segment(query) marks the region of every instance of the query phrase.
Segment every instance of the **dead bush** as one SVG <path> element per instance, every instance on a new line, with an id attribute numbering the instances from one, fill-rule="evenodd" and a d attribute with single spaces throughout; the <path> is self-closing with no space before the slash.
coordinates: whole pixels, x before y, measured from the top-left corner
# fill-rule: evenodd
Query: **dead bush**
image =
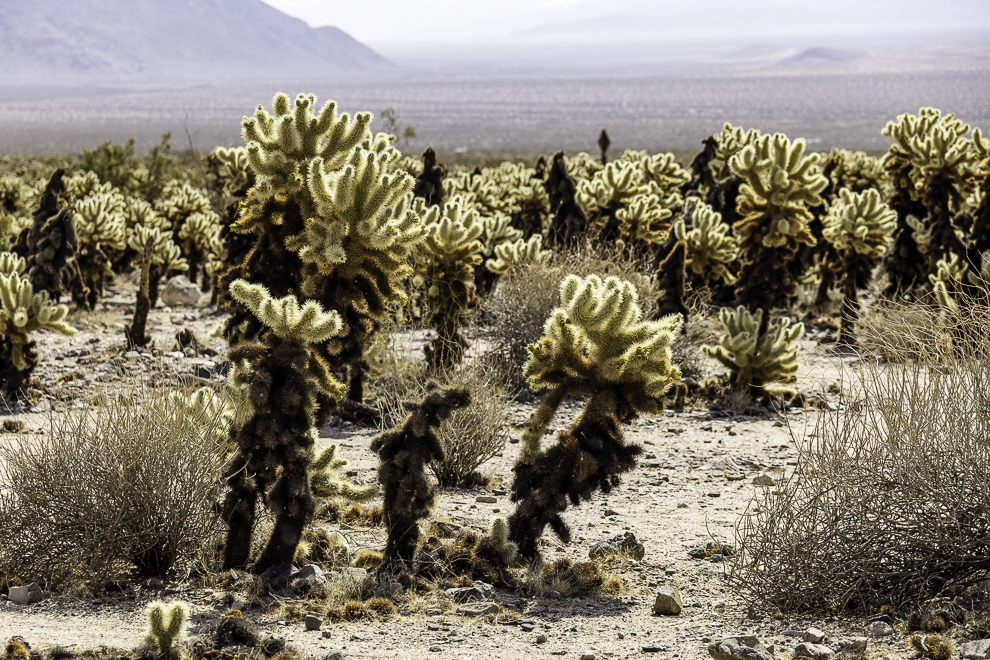
<path id="1" fill-rule="evenodd" d="M 0 571 L 9 575 L 80 575 L 98 581 L 129 565 L 141 576 L 163 576 L 179 559 L 215 542 L 222 525 L 212 510 L 222 488 L 221 475 L 226 456 L 219 419 L 190 413 L 169 395 L 174 388 L 133 381 L 117 390 L 104 389 L 97 398 L 98 404 L 86 409 L 68 411 L 56 404 L 48 417 L 44 434 L 0 447 L 0 529 L 8 530 L 0 541 Z"/>
<path id="2" fill-rule="evenodd" d="M 886 347 L 885 361 L 867 360 L 848 370 L 843 379 L 843 406 L 834 413 L 822 409 L 813 434 L 792 438 L 799 450 L 798 467 L 791 478 L 763 496 L 757 512 L 743 517 L 737 528 L 738 554 L 730 572 L 733 583 L 764 603 L 782 610 L 855 610 L 873 612 L 885 603 L 902 610 L 937 596 L 952 597 L 983 577 L 990 566 L 990 364 L 990 314 L 984 306 L 975 306 L 953 318 L 924 315 L 925 325 L 904 328 L 912 355 L 899 353 L 890 338 L 868 336 L 871 345 Z"/>
<path id="3" fill-rule="evenodd" d="M 468 406 L 454 411 L 450 418 L 440 426 L 437 433 L 444 450 L 444 459 L 430 463 L 430 468 L 441 487 L 467 486 L 478 482 L 477 469 L 504 449 L 508 436 L 504 425 L 509 411 L 509 392 L 507 368 L 498 359 L 469 359 L 448 369 L 429 373 L 423 372 L 404 389 L 397 388 L 384 394 L 380 399 L 382 426 L 383 430 L 401 422 L 407 416 L 402 402 L 421 400 L 426 393 L 426 385 L 432 380 L 443 386 L 458 384 L 466 385 L 476 394 Z"/>

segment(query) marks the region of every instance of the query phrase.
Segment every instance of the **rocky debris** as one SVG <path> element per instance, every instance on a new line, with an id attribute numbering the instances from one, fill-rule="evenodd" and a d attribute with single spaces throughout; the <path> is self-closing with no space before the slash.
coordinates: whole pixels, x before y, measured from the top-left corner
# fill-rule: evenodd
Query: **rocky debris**
<path id="1" fill-rule="evenodd" d="M 475 581 L 474 586 L 472 587 L 451 588 L 445 590 L 445 594 L 455 603 L 461 603 L 471 601 L 484 601 L 491 597 L 494 591 L 494 586 L 480 581 Z"/>
<path id="2" fill-rule="evenodd" d="M 8 599 L 12 602 L 19 604 L 33 604 L 41 601 L 43 596 L 43 592 L 40 586 L 36 581 L 26 586 L 15 586 L 9 587 L 8 595 Z"/>
<path id="3" fill-rule="evenodd" d="M 596 660 L 597 656 L 592 650 L 587 650 L 583 652 L 580 657 L 580 660 Z"/>
<path id="4" fill-rule="evenodd" d="M 808 628 L 801 636 L 802 641 L 814 644 L 820 644 L 825 639 L 826 635 L 824 632 L 816 628 Z"/>
<path id="5" fill-rule="evenodd" d="M 865 655 L 868 641 L 866 637 L 855 637 L 855 638 L 839 640 L 830 643 L 830 647 L 838 651 L 837 656 L 847 660 L 854 660 Z"/>
<path id="6" fill-rule="evenodd" d="M 271 566 L 261 574 L 259 578 L 264 585 L 276 588 L 285 588 L 298 575 L 299 571 L 296 567 L 288 563 L 284 563 Z"/>
<path id="7" fill-rule="evenodd" d="M 641 561 L 645 555 L 645 548 L 643 544 L 638 542 L 633 532 L 629 531 L 609 539 L 605 539 L 595 543 L 589 551 L 589 557 L 594 559 L 610 555 L 623 554 L 630 556 L 637 561 Z"/>
<path id="8" fill-rule="evenodd" d="M 878 638 L 882 637 L 886 637 L 894 634 L 894 630 L 890 624 L 883 621 L 876 620 L 869 623 L 865 629 L 865 634 L 870 637 Z"/>
<path id="9" fill-rule="evenodd" d="M 776 485 L 775 480 L 770 476 L 766 474 L 761 474 L 753 478 L 752 484 L 758 486 L 772 486 Z"/>
<path id="10" fill-rule="evenodd" d="M 969 660 L 985 660 L 990 658 L 990 639 L 982 639 L 959 644 L 956 648 L 960 657 Z"/>
<path id="11" fill-rule="evenodd" d="M 189 281 L 185 275 L 178 275 L 169 279 L 166 284 L 160 295 L 161 301 L 164 305 L 171 307 L 179 305 L 184 305 L 195 306 L 203 295 L 198 286 Z"/>
<path id="12" fill-rule="evenodd" d="M 295 575 L 293 581 L 293 586 L 298 587 L 321 585 L 327 583 L 327 578 L 321 568 L 314 564 L 307 564 L 300 569 Z"/>
<path id="13" fill-rule="evenodd" d="M 473 602 L 460 605 L 457 609 L 457 614 L 465 616 L 481 616 L 487 614 L 495 614 L 499 612 L 500 608 L 498 604 L 494 602 L 489 601 L 487 602 Z"/>
<path id="14" fill-rule="evenodd" d="M 367 578 L 368 574 L 367 570 L 363 568 L 350 567 L 341 568 L 341 576 L 357 582 L 362 582 Z"/>
<path id="15" fill-rule="evenodd" d="M 683 602 L 679 591 L 675 586 L 667 585 L 659 588 L 653 608 L 653 613 L 663 615 L 679 615 L 683 609 Z"/>
<path id="16" fill-rule="evenodd" d="M 547 642 L 548 638 L 545 634 L 538 634 L 535 639 L 535 643 L 540 644 Z"/>
<path id="17" fill-rule="evenodd" d="M 798 658 L 810 658 L 814 660 L 824 660 L 835 655 L 834 651 L 830 648 L 823 645 L 806 642 L 798 644 L 793 653 L 793 657 Z"/>
<path id="18" fill-rule="evenodd" d="M 706 559 L 707 555 L 705 548 L 701 547 L 697 547 L 689 550 L 688 554 L 691 558 L 698 559 Z"/>
<path id="19" fill-rule="evenodd" d="M 709 645 L 708 650 L 714 660 L 775 660 L 774 656 L 760 640 L 756 635 L 725 638 Z"/>
<path id="20" fill-rule="evenodd" d="M 491 504 L 497 503 L 497 498 L 493 496 L 480 495 L 476 497 L 476 502 L 480 503 L 484 503 Z"/>
<path id="21" fill-rule="evenodd" d="M 322 619 L 316 616 L 311 614 L 307 614 L 305 618 L 305 624 L 306 630 L 315 631 L 321 628 L 323 623 Z"/>

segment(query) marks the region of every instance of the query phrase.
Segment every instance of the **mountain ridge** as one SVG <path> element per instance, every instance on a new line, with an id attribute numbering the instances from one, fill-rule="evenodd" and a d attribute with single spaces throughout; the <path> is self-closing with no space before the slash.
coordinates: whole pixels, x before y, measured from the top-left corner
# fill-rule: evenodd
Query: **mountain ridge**
<path id="1" fill-rule="evenodd" d="M 0 62 L 0 80 L 41 82 L 45 78 L 60 81 L 68 79 L 139 80 L 209 79 L 221 76 L 231 79 L 253 79 L 276 76 L 311 77 L 350 71 L 365 71 L 390 67 L 389 61 L 335 26 L 314 28 L 258 0 L 75 0 L 70 4 L 60 0 L 0 0 Z"/>

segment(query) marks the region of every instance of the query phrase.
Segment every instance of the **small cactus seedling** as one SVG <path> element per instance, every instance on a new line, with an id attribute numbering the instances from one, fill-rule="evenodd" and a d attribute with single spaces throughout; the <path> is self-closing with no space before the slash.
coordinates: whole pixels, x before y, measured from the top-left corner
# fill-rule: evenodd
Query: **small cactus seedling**
<path id="1" fill-rule="evenodd" d="M 182 601 L 175 600 L 167 604 L 161 601 L 153 601 L 145 608 L 148 619 L 148 626 L 145 636 L 146 643 L 155 648 L 162 656 L 166 656 L 174 660 L 178 660 L 184 656 L 181 650 L 175 645 L 186 635 L 186 628 L 189 618 L 189 605 Z"/>
<path id="2" fill-rule="evenodd" d="M 465 386 L 442 387 L 435 383 L 429 383 L 423 401 L 404 404 L 410 412 L 402 423 L 378 435 L 372 442 L 371 447 L 380 457 L 379 480 L 383 488 L 383 507 L 388 538 L 380 571 L 386 574 L 399 575 L 411 569 L 420 533 L 418 521 L 428 516 L 435 500 L 426 472 L 429 462 L 443 458 L 443 449 L 435 429 L 457 409 L 466 407 L 471 401 L 471 390 Z"/>
<path id="3" fill-rule="evenodd" d="M 839 259 L 837 263 L 826 264 L 826 268 L 841 273 L 840 286 L 845 297 L 845 308 L 841 324 L 840 341 L 852 342 L 851 332 L 859 315 L 859 302 L 858 291 L 868 285 L 873 270 L 879 262 L 891 240 L 897 218 L 896 213 L 883 203 L 878 192 L 871 188 L 861 193 L 852 193 L 846 188 L 840 190 L 840 196 L 832 204 L 823 222 L 823 237 L 833 245 Z"/>
<path id="4" fill-rule="evenodd" d="M 584 279 L 571 275 L 561 283 L 561 303 L 546 323 L 544 337 L 529 347 L 530 357 L 523 370 L 533 389 L 548 389 L 525 429 L 511 497 L 519 505 L 509 519 L 510 537 L 524 558 L 538 558 L 537 541 L 548 524 L 565 543 L 570 540 L 570 530 L 560 515 L 569 503 L 589 499 L 596 490 L 608 492 L 618 483 L 619 475 L 632 468 L 641 447 L 624 444 L 620 426 L 643 412 L 655 412 L 663 407 L 663 396 L 681 374 L 671 361 L 671 342 L 680 329 L 680 318 L 672 315 L 657 321 L 643 321 L 633 285 L 614 276 L 603 281 L 595 275 Z M 571 430 L 560 435 L 553 446 L 541 450 L 541 439 L 563 401 L 572 395 L 588 395 L 588 404 Z"/>
<path id="5" fill-rule="evenodd" d="M 767 324 L 763 331 L 763 309 L 753 314 L 740 305 L 736 310 L 722 309 L 719 317 L 726 331 L 717 346 L 705 346 L 703 351 L 716 359 L 731 371 L 731 386 L 734 391 L 742 392 L 754 397 L 794 395 L 794 390 L 785 385 L 795 382 L 798 368 L 798 342 L 805 329 L 801 323 L 791 323 L 787 318 L 780 318 Z"/>
<path id="6" fill-rule="evenodd" d="M 515 543 L 509 540 L 509 526 L 507 520 L 503 517 L 497 517 L 492 520 L 489 530 L 489 535 L 494 542 L 497 551 L 504 565 L 511 566 L 515 561 L 518 555 L 518 548 Z"/>

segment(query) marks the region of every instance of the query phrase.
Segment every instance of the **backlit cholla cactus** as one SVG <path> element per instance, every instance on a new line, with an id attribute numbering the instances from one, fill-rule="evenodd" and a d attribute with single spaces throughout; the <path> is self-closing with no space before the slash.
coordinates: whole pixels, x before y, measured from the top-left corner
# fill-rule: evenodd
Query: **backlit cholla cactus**
<path id="1" fill-rule="evenodd" d="M 213 150 L 213 155 L 221 165 L 221 174 L 223 178 L 223 187 L 226 194 L 231 197 L 243 197 L 253 184 L 254 178 L 250 170 L 246 147 L 227 148 L 219 146 Z"/>
<path id="2" fill-rule="evenodd" d="M 329 365 L 310 345 L 325 344 L 340 334 L 343 326 L 338 313 L 324 311 L 316 301 L 308 301 L 301 305 L 293 295 L 275 299 L 263 286 L 238 280 L 231 284 L 230 293 L 267 327 L 259 342 L 243 342 L 230 350 L 230 361 L 236 366 L 235 385 L 247 387 L 252 416 L 242 424 L 231 429 L 231 439 L 238 447 L 225 475 L 231 490 L 223 504 L 223 516 L 229 527 L 224 557 L 225 567 L 244 567 L 248 562 L 258 499 L 263 497 L 276 517 L 275 527 L 264 550 L 254 565 L 260 570 L 292 560 L 307 521 L 315 512 L 315 499 L 310 483 L 310 466 L 314 458 L 315 414 L 318 408 L 317 393 L 339 400 L 347 390 L 334 376 Z"/>
<path id="3" fill-rule="evenodd" d="M 9 275 L 14 272 L 21 276 L 26 270 L 26 260 L 18 255 L 8 251 L 4 251 L 0 253 L 0 275 Z"/>
<path id="4" fill-rule="evenodd" d="M 501 275 L 516 265 L 523 264 L 544 262 L 552 255 L 552 251 L 542 249 L 542 236 L 534 235 L 528 240 L 520 238 L 514 242 L 501 244 L 495 248 L 495 258 L 486 261 L 486 268 L 493 273 Z"/>
<path id="5" fill-rule="evenodd" d="M 755 397 L 762 397 L 767 394 L 781 396 L 794 394 L 794 390 L 785 385 L 795 382 L 798 369 L 798 341 L 804 333 L 804 326 L 800 323 L 791 323 L 787 318 L 780 318 L 767 324 L 766 330 L 761 332 L 764 310 L 758 310 L 754 315 L 740 305 L 736 310 L 722 309 L 719 317 L 726 331 L 717 346 L 704 346 L 704 351 L 731 370 L 731 387 L 734 391 L 748 394 Z"/>
<path id="6" fill-rule="evenodd" d="M 191 216 L 201 213 L 212 213 L 209 200 L 204 193 L 187 182 L 172 181 L 164 188 L 161 198 L 156 205 L 156 211 L 168 224 L 171 230 L 176 237 L 186 220 Z"/>
<path id="7" fill-rule="evenodd" d="M 737 259 L 738 249 L 736 239 L 730 234 L 728 225 L 722 222 L 721 214 L 717 213 L 707 203 L 696 201 L 690 214 L 690 230 L 683 219 L 679 219 L 674 223 L 673 232 L 677 239 L 686 245 L 686 266 L 695 281 L 709 281 L 720 279 L 727 284 L 732 284 L 737 280 L 728 267 Z"/>
<path id="8" fill-rule="evenodd" d="M 427 209 L 422 199 L 412 200 L 413 178 L 392 165 L 400 156 L 384 135 L 373 136 L 368 129 L 371 114 L 339 115 L 332 101 L 317 111 L 315 97 L 301 94 L 293 103 L 281 93 L 273 101 L 274 115 L 259 107 L 254 117 L 244 119 L 243 130 L 249 166 L 257 181 L 243 202 L 234 232 L 255 234 L 256 243 L 243 262 L 226 271 L 219 283 L 224 291 L 235 278 L 265 284 L 276 297 L 295 292 L 303 299 L 317 300 L 324 309 L 338 311 L 343 323 L 340 353 L 324 355 L 338 372 L 350 369 L 360 376 L 368 338 L 388 314 L 388 305 L 404 303 L 403 281 L 410 272 L 406 262 L 411 249 L 426 237 L 426 220 L 435 218 L 436 208 Z M 255 338 L 263 329 L 243 307 L 231 301 L 233 308 L 226 332 L 230 340 Z M 351 378 L 350 399 L 362 399 L 361 378 Z"/>
<path id="9" fill-rule="evenodd" d="M 885 126 L 882 133 L 896 141 L 885 157 L 885 164 L 893 172 L 900 168 L 906 170 L 906 176 L 895 177 L 895 183 L 903 187 L 913 184 L 914 191 L 904 191 L 902 195 L 910 196 L 914 192 L 914 197 L 922 203 L 927 215 L 924 219 L 925 228 L 931 235 L 927 268 L 920 271 L 918 262 L 898 265 L 899 270 L 914 270 L 917 274 L 933 274 L 937 267 L 934 260 L 947 253 L 957 254 L 961 259 L 966 257 L 965 228 L 957 226 L 954 221 L 956 214 L 962 211 L 972 185 L 971 169 L 978 156 L 972 141 L 965 137 L 971 127 L 950 114 L 943 116 L 938 109 L 923 106 L 917 115 L 902 114 Z M 898 229 L 904 232 L 904 227 L 899 225 Z"/>
<path id="10" fill-rule="evenodd" d="M 220 219 L 218 215 L 211 211 L 195 213 L 186 218 L 178 232 L 178 238 L 182 243 L 182 248 L 189 265 L 189 279 L 194 284 L 199 281 L 199 274 L 208 259 L 211 252 L 211 242 L 219 239 L 220 225 Z"/>
<path id="11" fill-rule="evenodd" d="M 11 272 L 0 275 L 0 389 L 9 399 L 16 399 L 38 361 L 34 342 L 29 340 L 29 334 L 37 330 L 46 329 L 68 336 L 76 335 L 76 330 L 64 321 L 68 311 L 65 305 L 53 304 L 46 292 L 35 293 L 29 280 L 23 274 L 22 261 L 12 256 L 1 261 Z"/>
<path id="12" fill-rule="evenodd" d="M 641 248 L 651 245 L 665 242 L 669 236 L 671 211 L 664 207 L 659 196 L 652 194 L 646 194 L 635 197 L 627 206 L 616 211 L 615 217 L 618 222 L 618 230 L 620 238 L 616 240 L 618 245 L 630 244 Z"/>
<path id="13" fill-rule="evenodd" d="M 72 288 L 73 299 L 82 308 L 93 309 L 97 301 L 102 297 L 107 277 L 112 275 L 111 264 L 116 253 L 124 249 L 126 242 L 126 222 L 124 214 L 124 198 L 116 190 L 100 191 L 76 201 L 73 208 L 76 234 L 78 239 L 77 260 L 81 282 L 76 282 Z"/>
<path id="14" fill-rule="evenodd" d="M 589 221 L 602 227 L 602 240 L 613 240 L 619 237 L 619 222 L 616 213 L 630 204 L 636 198 L 647 193 L 649 188 L 641 184 L 640 171 L 636 164 L 622 160 L 609 163 L 589 180 L 578 181 L 576 200 L 587 213 Z"/>
<path id="15" fill-rule="evenodd" d="M 152 601 L 147 605 L 148 627 L 145 634 L 145 642 L 159 652 L 159 657 L 168 658 L 172 660 L 180 660 L 185 657 L 181 649 L 175 645 L 186 635 L 186 628 L 189 618 L 189 605 L 182 601 L 175 600 L 167 604 L 161 601 Z"/>
<path id="16" fill-rule="evenodd" d="M 897 219 L 896 213 L 883 203 L 877 190 L 869 187 L 865 192 L 853 193 L 844 188 L 830 207 L 827 215 L 823 221 L 823 237 L 833 245 L 837 258 L 836 263 L 829 263 L 824 266 L 842 275 L 838 283 L 845 298 L 840 337 L 840 341 L 850 342 L 854 325 L 859 316 L 860 303 L 858 293 L 868 285 L 874 268 L 878 265 L 892 239 Z"/>
<path id="17" fill-rule="evenodd" d="M 173 242 L 171 229 L 166 228 L 137 225 L 128 237 L 127 246 L 137 253 L 137 258 L 131 263 L 134 268 L 144 268 L 144 248 L 148 240 L 152 240 L 152 260 L 149 278 L 149 297 L 150 305 L 154 306 L 157 302 L 160 279 L 172 272 L 184 272 L 188 270 L 188 263 L 182 255 L 179 247 Z"/>
<path id="18" fill-rule="evenodd" d="M 969 239 L 967 258 L 973 271 L 981 269 L 982 263 L 978 260 L 984 252 L 990 251 L 990 140 L 984 139 L 982 132 L 979 128 L 974 128 L 971 142 L 975 156 L 975 164 L 973 171 L 976 184 L 973 189 L 972 193 L 967 201 L 971 210 L 967 215 L 971 216 L 968 220 L 971 227 Z"/>
<path id="19" fill-rule="evenodd" d="M 852 151 L 844 149 L 833 149 L 828 161 L 836 163 L 831 169 L 831 177 L 834 190 L 848 189 L 854 193 L 860 193 L 870 189 L 875 190 L 885 196 L 889 193 L 890 179 L 881 159 L 870 156 L 862 151 Z"/>
<path id="20" fill-rule="evenodd" d="M 812 219 L 809 208 L 824 203 L 820 194 L 829 183 L 818 167 L 819 155 L 804 155 L 805 143 L 802 138 L 791 142 L 784 134 L 760 137 L 733 156 L 729 164 L 733 173 L 743 180 L 736 210 L 742 217 L 733 227 L 739 241 L 740 254 L 743 264 L 736 291 L 738 301 L 751 310 L 786 306 L 796 294 L 796 283 L 787 266 L 802 244 L 814 247 L 815 241 L 808 226 Z"/>
<path id="21" fill-rule="evenodd" d="M 603 281 L 596 276 L 581 278 L 571 275 L 561 283 L 561 303 L 547 322 L 544 336 L 528 348 L 531 355 L 523 370 L 533 389 L 548 389 L 525 431 L 511 498 L 520 504 L 509 519 L 510 537 L 525 558 L 538 557 L 537 542 L 548 524 L 565 543 L 570 539 L 570 530 L 560 516 L 570 502 L 589 499 L 596 490 L 609 491 L 616 485 L 620 474 L 632 468 L 641 448 L 624 444 L 620 426 L 644 412 L 655 412 L 663 408 L 663 395 L 681 377 L 678 369 L 671 361 L 670 345 L 680 329 L 680 319 L 673 314 L 658 321 L 644 321 L 633 285 L 613 276 Z M 560 435 L 553 447 L 541 449 L 541 440 L 563 401 L 571 396 L 589 396 L 587 406 L 569 431 Z"/>
<path id="22" fill-rule="evenodd" d="M 416 282 L 426 291 L 427 323 L 438 333 L 436 339 L 426 350 L 428 364 L 433 368 L 452 365 L 460 361 L 468 342 L 459 333 L 470 311 L 481 303 L 476 291 L 474 268 L 482 259 L 483 246 L 480 240 L 484 230 L 484 222 L 475 209 L 465 210 L 459 197 L 455 197 L 443 207 L 443 215 L 435 222 L 430 224 L 428 238 L 417 247 L 415 254 Z"/>

